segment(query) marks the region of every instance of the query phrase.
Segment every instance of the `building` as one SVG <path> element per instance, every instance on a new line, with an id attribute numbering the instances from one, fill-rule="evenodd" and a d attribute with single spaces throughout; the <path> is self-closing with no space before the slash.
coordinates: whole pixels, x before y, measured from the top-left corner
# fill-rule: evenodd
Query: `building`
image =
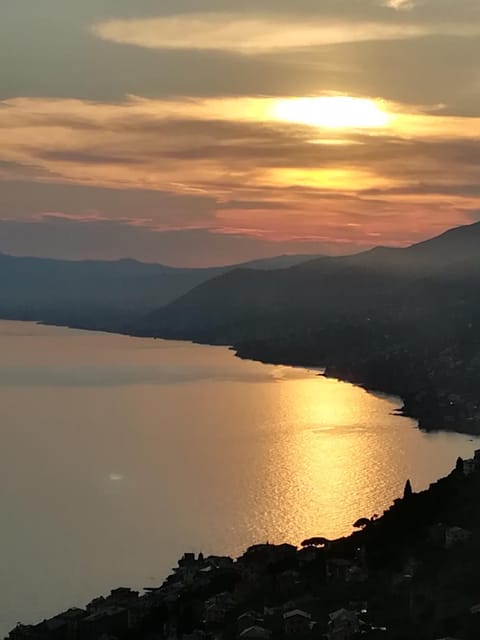
<path id="1" fill-rule="evenodd" d="M 310 632 L 312 625 L 312 618 L 310 614 L 299 609 L 295 609 L 289 611 L 284 614 L 284 626 L 286 635 L 291 636 L 305 635 Z"/>
<path id="2" fill-rule="evenodd" d="M 240 640 L 270 640 L 271 632 L 263 627 L 255 625 L 251 627 L 244 630 L 239 636 Z"/>
<path id="3" fill-rule="evenodd" d="M 262 627 L 264 622 L 264 618 L 256 611 L 251 610 L 244 613 L 237 618 L 237 628 L 239 633 L 241 633 L 246 629 L 256 626 Z"/>
<path id="4" fill-rule="evenodd" d="M 205 622 L 208 624 L 223 624 L 227 615 L 235 606 L 235 601 L 230 593 L 221 593 L 206 601 L 205 606 Z"/>

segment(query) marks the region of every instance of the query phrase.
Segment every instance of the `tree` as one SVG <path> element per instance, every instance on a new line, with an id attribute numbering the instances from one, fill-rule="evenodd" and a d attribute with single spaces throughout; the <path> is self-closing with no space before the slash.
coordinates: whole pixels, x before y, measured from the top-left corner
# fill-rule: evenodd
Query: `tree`
<path id="1" fill-rule="evenodd" d="M 364 529 L 365 528 L 371 523 L 371 520 L 368 518 L 360 518 L 360 519 L 356 521 L 353 525 L 354 528 Z"/>
<path id="2" fill-rule="evenodd" d="M 324 537 L 314 537 L 304 540 L 301 544 L 301 546 L 304 547 L 310 546 L 325 547 L 329 542 L 329 540 Z"/>
<path id="3" fill-rule="evenodd" d="M 408 479 L 405 485 L 403 496 L 404 499 L 410 498 L 413 494 L 413 492 L 410 480 Z"/>
<path id="4" fill-rule="evenodd" d="M 456 471 L 462 474 L 464 473 L 464 462 L 462 458 L 460 457 L 458 457 L 456 463 Z"/>

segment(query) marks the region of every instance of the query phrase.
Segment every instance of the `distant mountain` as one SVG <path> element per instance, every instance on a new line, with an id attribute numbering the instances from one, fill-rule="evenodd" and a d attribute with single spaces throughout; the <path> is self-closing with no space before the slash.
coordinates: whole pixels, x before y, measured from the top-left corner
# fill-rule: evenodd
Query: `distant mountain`
<path id="1" fill-rule="evenodd" d="M 322 258 L 324 256 L 313 256 L 310 254 L 288 254 L 267 258 L 259 259 L 243 263 L 239 265 L 235 265 L 234 268 L 248 268 L 258 270 L 272 270 L 283 269 L 309 262 L 313 260 Z"/>
<path id="2" fill-rule="evenodd" d="M 137 318 L 180 297 L 199 284 L 237 267 L 238 265 L 200 269 L 175 268 L 159 264 L 148 264 L 129 259 L 114 261 L 73 261 L 11 256 L 0 253 L 0 318 L 7 318 L 36 320 L 79 327 L 115 330 L 121 330 Z M 299 264 L 312 256 L 281 256 L 249 263 L 249 268 L 256 269 L 277 268 L 285 264 Z"/>
<path id="3" fill-rule="evenodd" d="M 232 345 L 240 356 L 268 362 L 327 368 L 327 374 L 400 396 L 405 400 L 404 412 L 419 419 L 421 426 L 430 429 L 444 428 L 480 434 L 480 227 L 479 223 L 450 231 L 434 239 L 403 249 L 378 248 L 354 256 L 318 259 L 275 271 L 233 270 L 201 284 L 179 299 L 148 315 L 132 327 L 133 333 L 168 338 L 186 339 L 214 344 Z"/>
<path id="4" fill-rule="evenodd" d="M 379 247 L 356 255 L 343 257 L 324 257 L 304 262 L 290 268 L 261 272 L 243 268 L 224 273 L 198 286 L 166 307 L 148 315 L 137 328 L 141 331 L 167 337 L 183 337 L 231 344 L 253 336 L 269 335 L 276 329 L 293 332 L 301 327 L 311 329 L 312 325 L 337 322 L 343 318 L 350 318 L 352 322 L 374 315 L 386 322 L 391 315 L 405 313 L 410 298 L 409 310 L 422 308 L 426 312 L 427 301 L 431 312 L 433 304 L 439 304 L 446 292 L 445 283 L 461 278 L 456 294 L 462 290 L 462 283 L 480 278 L 480 222 L 470 226 L 456 228 L 440 236 L 404 249 Z"/>
<path id="5" fill-rule="evenodd" d="M 469 225 L 461 226 L 449 230 L 440 235 L 405 248 L 396 248 L 379 246 L 358 254 L 332 258 L 333 262 L 339 265 L 360 266 L 395 270 L 422 274 L 443 269 L 448 267 L 457 269 L 469 264 L 480 264 L 480 222 Z M 324 257 L 303 263 L 310 268 L 324 264 Z"/>

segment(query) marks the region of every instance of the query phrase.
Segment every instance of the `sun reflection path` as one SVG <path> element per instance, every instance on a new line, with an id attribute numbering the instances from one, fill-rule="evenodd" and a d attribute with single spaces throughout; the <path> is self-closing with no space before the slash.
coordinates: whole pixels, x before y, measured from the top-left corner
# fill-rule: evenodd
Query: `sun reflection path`
<path id="1" fill-rule="evenodd" d="M 351 524 L 361 516 L 368 517 L 388 506 L 404 482 L 402 464 L 392 465 L 392 456 L 402 457 L 394 442 L 393 449 L 386 445 L 385 430 L 392 430 L 392 422 L 403 422 L 403 418 L 388 415 L 396 408 L 395 400 L 378 398 L 357 387 L 336 381 L 316 377 L 287 381 L 282 387 L 284 414 L 282 433 L 266 461 L 266 481 L 263 510 L 270 520 L 264 524 L 268 530 L 277 532 L 278 537 L 296 542 L 312 535 L 321 535 L 332 538 L 344 535 L 351 530 Z M 404 430 L 405 438 L 409 437 L 408 423 L 398 427 Z"/>

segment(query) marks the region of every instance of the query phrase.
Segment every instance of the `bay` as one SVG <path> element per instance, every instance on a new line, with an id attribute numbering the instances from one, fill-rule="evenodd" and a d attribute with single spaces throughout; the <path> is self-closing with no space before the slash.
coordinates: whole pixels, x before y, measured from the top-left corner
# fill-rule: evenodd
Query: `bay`
<path id="1" fill-rule="evenodd" d="M 18 622 L 33 623 L 120 586 L 144 587 L 160 584 L 184 551 L 238 555 L 250 544 L 268 541 L 299 544 L 304 538 L 319 535 L 333 538 L 350 533 L 355 519 L 381 512 L 401 493 L 408 477 L 417 491 L 451 470 L 458 456 L 469 457 L 478 446 L 478 439 L 454 433 L 422 433 L 413 421 L 395 414 L 401 400 L 370 393 L 349 384 L 323 378 L 315 371 L 242 361 L 226 348 L 88 332 L 2 320 L 0 324 L 0 510 L 2 523 L 0 537 L 0 635 L 4 635 Z"/>

